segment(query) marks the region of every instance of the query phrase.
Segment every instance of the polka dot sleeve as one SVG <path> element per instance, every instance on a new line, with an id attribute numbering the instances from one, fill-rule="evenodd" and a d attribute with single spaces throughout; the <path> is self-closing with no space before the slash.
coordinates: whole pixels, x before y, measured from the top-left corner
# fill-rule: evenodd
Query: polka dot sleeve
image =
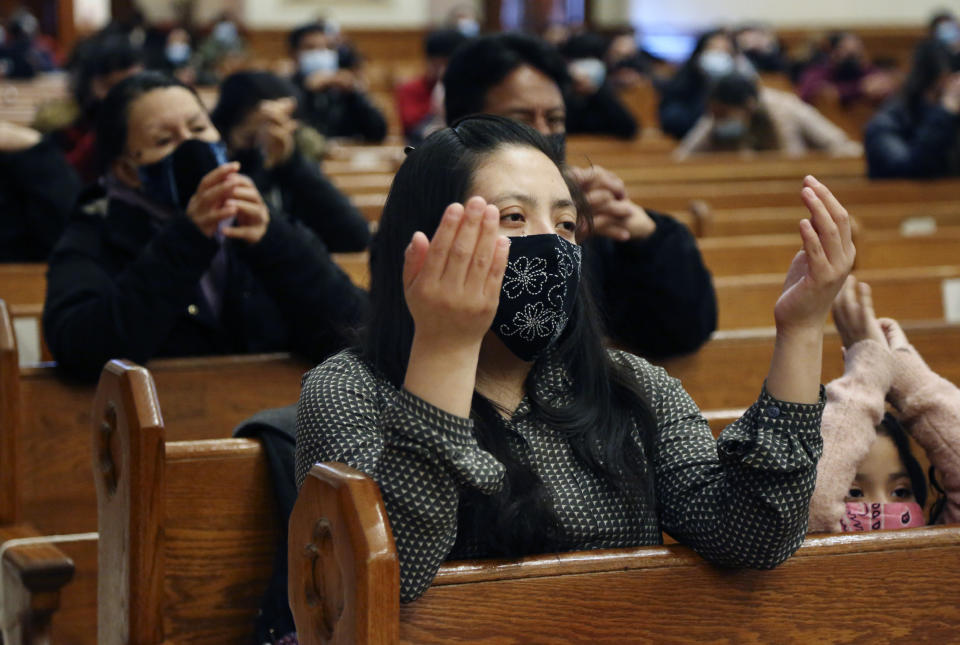
<path id="1" fill-rule="evenodd" d="M 822 451 L 820 421 L 825 399 L 822 389 L 818 404 L 785 403 L 770 396 L 764 388 L 756 402 L 715 441 L 708 424 L 679 381 L 638 358 L 629 355 L 628 359 L 647 391 L 653 393 L 658 425 L 655 460 L 656 490 L 662 528 L 680 542 L 691 547 L 707 559 L 721 565 L 770 569 L 785 560 L 800 546 L 806 532 L 808 508 L 815 481 L 817 463 Z"/>
<path id="2" fill-rule="evenodd" d="M 343 462 L 371 476 L 379 486 L 395 538 L 401 570 L 401 600 L 408 601 L 417 597 L 427 588 L 455 543 L 459 489 L 467 486 L 491 493 L 499 488 L 504 472 L 502 464 L 476 444 L 472 421 L 446 413 L 402 389 L 395 389 L 373 375 L 357 356 L 346 350 L 322 363 L 305 377 L 298 407 L 296 460 L 296 480 L 299 487 L 313 463 L 328 461 Z"/>

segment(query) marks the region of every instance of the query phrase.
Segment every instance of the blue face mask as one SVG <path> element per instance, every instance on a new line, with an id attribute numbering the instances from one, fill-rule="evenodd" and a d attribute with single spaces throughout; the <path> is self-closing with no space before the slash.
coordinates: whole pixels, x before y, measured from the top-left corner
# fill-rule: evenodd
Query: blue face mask
<path id="1" fill-rule="evenodd" d="M 948 46 L 952 46 L 960 41 L 960 26 L 957 22 L 950 20 L 944 20 L 937 25 L 935 32 L 936 38 L 942 43 Z"/>
<path id="2" fill-rule="evenodd" d="M 226 148 L 222 142 L 208 142 L 197 139 L 188 139 L 180 144 L 172 153 L 156 162 L 138 167 L 138 174 L 141 184 L 140 191 L 150 200 L 167 207 L 184 211 L 203 176 L 220 165 L 227 163 Z"/>
<path id="3" fill-rule="evenodd" d="M 166 47 L 165 54 L 168 61 L 172 64 L 177 65 L 181 65 L 187 62 L 192 54 L 190 44 L 183 42 L 175 42 L 167 45 Z"/>
<path id="4" fill-rule="evenodd" d="M 747 129 L 745 122 L 735 118 L 730 118 L 715 122 L 713 129 L 713 136 L 720 141 L 729 142 L 739 141 L 746 133 Z"/>
<path id="5" fill-rule="evenodd" d="M 732 56 L 728 52 L 717 50 L 708 50 L 701 55 L 698 62 L 699 69 L 710 79 L 718 79 L 733 72 L 735 67 L 735 62 Z"/>
<path id="6" fill-rule="evenodd" d="M 580 280 L 582 248 L 554 233 L 511 238 L 508 262 L 501 289 L 499 305 L 491 327 L 494 332 L 514 355 L 525 361 L 533 361 L 557 341 L 565 329 L 575 303 Z"/>
<path id="7" fill-rule="evenodd" d="M 212 34 L 215 40 L 222 44 L 229 45 L 238 41 L 239 37 L 238 29 L 234 23 L 230 21 L 221 21 L 213 29 Z"/>
<path id="8" fill-rule="evenodd" d="M 312 49 L 301 52 L 298 58 L 299 69 L 306 77 L 315 72 L 324 72 L 333 73 L 337 71 L 339 67 L 339 56 L 336 50 L 330 49 Z"/>

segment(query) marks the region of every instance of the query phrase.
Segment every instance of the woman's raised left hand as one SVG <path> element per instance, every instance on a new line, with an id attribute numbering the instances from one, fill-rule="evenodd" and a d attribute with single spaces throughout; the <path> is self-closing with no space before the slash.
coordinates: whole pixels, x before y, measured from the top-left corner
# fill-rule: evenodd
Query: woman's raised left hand
<path id="1" fill-rule="evenodd" d="M 825 185 L 811 176 L 807 176 L 800 194 L 812 217 L 799 222 L 803 248 L 795 257 L 787 273 L 783 291 L 774 308 L 774 314 L 778 332 L 790 332 L 816 329 L 821 330 L 835 298 L 853 267 L 855 252 L 848 213 Z"/>

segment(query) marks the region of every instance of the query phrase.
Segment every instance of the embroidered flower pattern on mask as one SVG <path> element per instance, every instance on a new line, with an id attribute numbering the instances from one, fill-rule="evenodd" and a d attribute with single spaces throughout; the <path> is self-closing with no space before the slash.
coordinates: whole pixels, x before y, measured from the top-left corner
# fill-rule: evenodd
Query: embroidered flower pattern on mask
<path id="1" fill-rule="evenodd" d="M 538 301 L 524 306 L 522 310 L 516 313 L 513 320 L 514 328 L 510 335 L 518 333 L 524 340 L 531 341 L 537 338 L 548 337 L 554 332 L 557 315 L 553 310 L 547 308 L 542 301 Z"/>
<path id="2" fill-rule="evenodd" d="M 519 307 L 508 320 L 501 323 L 495 330 L 505 337 L 518 336 L 528 342 L 544 339 L 556 340 L 566 327 L 572 302 L 569 302 L 568 284 L 574 275 L 579 280 L 582 248 L 554 235 L 555 243 L 550 263 L 544 257 L 530 256 L 519 256 L 509 262 L 505 274 L 502 290 L 504 297 L 511 301 L 543 294 L 542 298 L 529 302 L 516 303 Z"/>
<path id="3" fill-rule="evenodd" d="M 518 257 L 515 261 L 508 263 L 503 281 L 502 291 L 511 299 L 515 299 L 525 292 L 531 295 L 536 295 L 540 293 L 544 284 L 549 279 L 546 271 L 547 263 L 543 258 L 535 257 Z"/>

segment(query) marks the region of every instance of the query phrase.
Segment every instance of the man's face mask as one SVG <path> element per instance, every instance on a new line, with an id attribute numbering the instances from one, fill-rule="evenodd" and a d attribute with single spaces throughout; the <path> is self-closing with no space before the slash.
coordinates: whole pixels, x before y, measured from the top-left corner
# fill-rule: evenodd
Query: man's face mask
<path id="1" fill-rule="evenodd" d="M 226 149 L 222 142 L 208 142 L 197 139 L 188 139 L 180 144 L 172 153 L 156 162 L 138 167 L 138 173 L 141 183 L 141 191 L 146 197 L 159 204 L 181 210 L 185 210 L 201 179 L 212 170 L 227 162 Z"/>
<path id="2" fill-rule="evenodd" d="M 580 279 L 582 248 L 555 234 L 542 234 L 533 236 L 512 237 L 508 261 L 501 290 L 499 306 L 491 327 L 496 334 L 512 353 L 524 361 L 533 361 L 545 350 L 556 342 L 564 330 L 574 307 Z"/>
<path id="3" fill-rule="evenodd" d="M 841 527 L 844 532 L 867 531 L 917 527 L 925 525 L 923 510 L 917 502 L 876 503 L 854 502 L 847 502 L 845 513 L 841 520 Z"/>
<path id="4" fill-rule="evenodd" d="M 191 55 L 191 48 L 189 44 L 184 42 L 173 42 L 166 46 L 165 54 L 168 61 L 174 65 L 181 65 L 187 62 Z"/>
<path id="5" fill-rule="evenodd" d="M 330 49 L 310 49 L 300 53 L 298 60 L 300 71 L 307 76 L 315 72 L 325 72 L 332 73 L 337 71 L 339 67 L 339 60 L 337 51 Z"/>

